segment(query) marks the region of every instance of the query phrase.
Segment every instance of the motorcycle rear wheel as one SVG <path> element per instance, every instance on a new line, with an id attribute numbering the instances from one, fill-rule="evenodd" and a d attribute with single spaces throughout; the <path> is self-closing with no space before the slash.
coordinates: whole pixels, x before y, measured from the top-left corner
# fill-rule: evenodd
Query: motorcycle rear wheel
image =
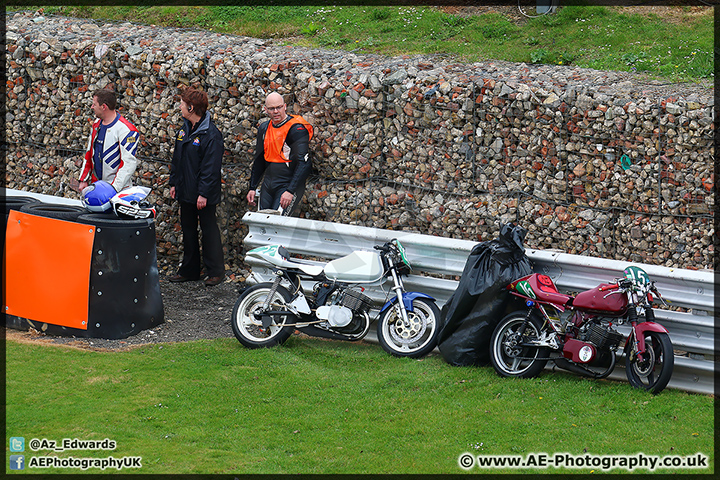
<path id="1" fill-rule="evenodd" d="M 493 367 L 500 376 L 505 377 L 531 378 L 537 376 L 547 364 L 548 347 L 519 346 L 520 340 L 519 330 L 525 322 L 527 312 L 520 310 L 507 315 L 499 322 L 492 335 L 490 345 L 490 356 Z M 539 338 L 542 326 L 542 322 L 535 313 L 532 313 L 527 323 L 523 334 L 523 338 Z"/>
<path id="2" fill-rule="evenodd" d="M 231 322 L 233 333 L 241 344 L 252 349 L 266 347 L 271 347 L 283 344 L 292 334 L 294 327 L 283 326 L 286 322 L 294 323 L 294 316 L 284 315 L 276 315 L 272 317 L 272 322 L 267 328 L 263 328 L 261 320 L 256 318 L 254 314 L 261 311 L 270 293 L 272 285 L 271 283 L 260 283 L 244 290 L 236 302 L 233 310 Z M 286 288 L 279 285 L 270 303 L 270 309 L 285 310 L 285 304 L 291 302 L 291 295 Z"/>
<path id="3" fill-rule="evenodd" d="M 420 358 L 428 354 L 436 347 L 439 330 L 438 324 L 440 316 L 440 310 L 433 301 L 417 298 L 413 302 L 413 312 L 407 312 L 410 325 L 404 325 L 398 308 L 403 308 L 397 302 L 385 310 L 378 321 L 377 330 L 378 340 L 383 349 L 394 356 L 401 357 Z"/>
<path id="4" fill-rule="evenodd" d="M 648 331 L 644 333 L 646 351 L 641 362 L 636 357 L 631 360 L 630 343 L 626 349 L 626 375 L 629 382 L 633 387 L 646 390 L 654 394 L 660 393 L 668 384 L 674 367 L 674 355 L 671 341 L 667 333 Z"/>

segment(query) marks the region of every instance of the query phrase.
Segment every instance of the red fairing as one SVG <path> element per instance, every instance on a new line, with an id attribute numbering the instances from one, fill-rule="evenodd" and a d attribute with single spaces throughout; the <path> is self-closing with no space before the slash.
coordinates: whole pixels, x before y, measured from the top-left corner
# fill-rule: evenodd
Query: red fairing
<path id="1" fill-rule="evenodd" d="M 622 293 L 617 293 L 617 286 L 614 284 L 602 284 L 597 287 L 580 293 L 573 299 L 573 307 L 580 310 L 600 312 L 607 313 L 622 314 L 626 311 L 628 304 L 626 294 Z"/>
<path id="2" fill-rule="evenodd" d="M 562 306 L 566 305 L 571 296 L 560 293 L 550 277 L 542 274 L 533 274 L 527 279 L 540 302 L 546 302 Z"/>
<path id="3" fill-rule="evenodd" d="M 525 276 L 516 280 L 510 284 L 505 288 L 508 290 L 514 290 L 517 284 L 522 281 L 527 280 L 533 275 L 535 275 L 536 274 L 531 274 L 526 276 Z"/>

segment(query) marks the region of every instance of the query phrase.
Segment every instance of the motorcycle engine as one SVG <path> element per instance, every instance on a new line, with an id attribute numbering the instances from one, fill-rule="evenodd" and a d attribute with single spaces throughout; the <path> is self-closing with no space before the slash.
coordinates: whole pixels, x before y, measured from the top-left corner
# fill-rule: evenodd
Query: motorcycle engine
<path id="1" fill-rule="evenodd" d="M 352 311 L 348 308 L 343 306 L 334 305 L 326 306 L 328 305 L 323 305 L 316 310 L 316 316 L 320 319 L 325 320 L 333 327 L 345 327 L 352 321 L 353 315 Z"/>
<path id="2" fill-rule="evenodd" d="M 588 328 L 582 338 L 582 340 L 592 344 L 602 350 L 615 349 L 624 339 L 623 335 L 618 332 L 610 325 L 605 326 L 591 321 Z"/>
<path id="3" fill-rule="evenodd" d="M 324 320 L 332 327 L 345 334 L 354 334 L 363 330 L 368 322 L 367 313 L 372 305 L 372 300 L 361 292 L 345 287 L 339 287 L 329 284 L 320 284 L 315 286 L 315 299 L 326 302 L 315 310 L 317 318 Z"/>
<path id="4" fill-rule="evenodd" d="M 372 300 L 367 296 L 360 292 L 351 289 L 343 290 L 338 300 L 338 303 L 343 306 L 348 308 L 354 312 L 361 313 L 366 313 L 370 308 L 372 304 Z"/>

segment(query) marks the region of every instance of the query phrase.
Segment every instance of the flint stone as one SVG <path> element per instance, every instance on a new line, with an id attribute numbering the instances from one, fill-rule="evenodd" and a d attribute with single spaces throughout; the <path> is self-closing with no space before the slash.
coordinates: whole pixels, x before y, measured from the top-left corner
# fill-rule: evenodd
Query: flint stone
<path id="1" fill-rule="evenodd" d="M 128 55 L 133 56 L 138 54 L 142 52 L 144 50 L 140 47 L 135 45 L 131 45 L 127 47 L 125 51 Z"/>
<path id="2" fill-rule="evenodd" d="M 385 77 L 382 81 L 382 85 L 388 85 L 399 84 L 403 82 L 408 76 L 408 72 L 404 69 L 400 69 Z"/>
<path id="3" fill-rule="evenodd" d="M 672 103 L 667 103 L 666 106 L 666 111 L 671 114 L 676 115 L 682 113 L 682 110 L 680 106 L 676 104 Z"/>

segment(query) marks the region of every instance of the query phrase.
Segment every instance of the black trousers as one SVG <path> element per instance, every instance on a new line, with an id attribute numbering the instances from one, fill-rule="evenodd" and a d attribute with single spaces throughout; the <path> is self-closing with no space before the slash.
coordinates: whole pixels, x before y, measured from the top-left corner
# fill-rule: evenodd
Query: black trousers
<path id="1" fill-rule="evenodd" d="M 265 172 L 258 202 L 259 210 L 269 209 L 278 210 L 280 203 L 280 199 L 282 195 L 286 190 L 292 178 L 292 173 L 285 163 L 270 163 Z M 287 216 L 291 216 L 298 212 L 301 201 L 305 191 L 305 183 L 299 185 L 291 204 L 283 211 L 282 215 Z"/>
<path id="2" fill-rule="evenodd" d="M 192 279 L 199 279 L 201 270 L 201 258 L 205 269 L 205 274 L 210 277 L 224 276 L 225 271 L 222 242 L 216 216 L 216 205 L 209 205 L 198 211 L 196 203 L 180 202 L 180 217 L 184 248 L 182 263 L 178 271 L 180 275 Z M 198 223 L 202 232 L 203 245 L 201 257 Z"/>

